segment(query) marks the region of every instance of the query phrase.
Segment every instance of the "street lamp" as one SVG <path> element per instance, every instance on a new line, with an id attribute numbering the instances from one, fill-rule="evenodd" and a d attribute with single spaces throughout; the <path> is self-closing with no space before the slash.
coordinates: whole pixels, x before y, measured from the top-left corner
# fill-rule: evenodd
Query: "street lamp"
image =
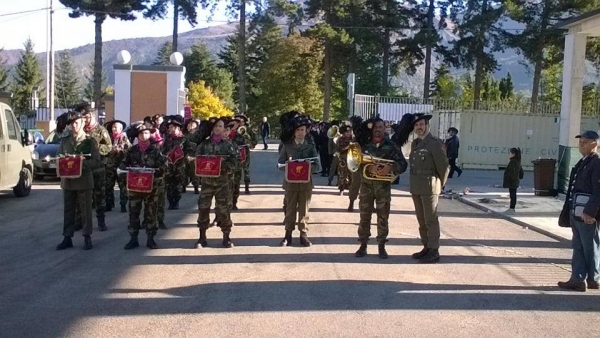
<path id="1" fill-rule="evenodd" d="M 38 86 L 34 86 L 32 89 L 31 98 L 31 103 L 30 110 L 37 110 L 37 109 L 39 105 L 39 99 L 38 94 L 39 88 Z"/>

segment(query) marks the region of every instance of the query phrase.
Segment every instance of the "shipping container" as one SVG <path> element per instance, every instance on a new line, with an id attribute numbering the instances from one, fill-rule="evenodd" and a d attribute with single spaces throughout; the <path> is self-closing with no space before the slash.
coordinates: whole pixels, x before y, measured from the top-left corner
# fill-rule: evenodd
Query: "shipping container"
<path id="1" fill-rule="evenodd" d="M 446 112 L 435 112 L 431 122 L 431 132 L 444 140 L 449 127 L 456 127 L 459 131 L 460 146 L 459 157 L 459 165 L 464 168 L 481 169 L 498 169 L 507 166 L 509 149 L 513 147 L 521 148 L 522 154 L 522 164 L 524 168 L 529 169 L 533 167 L 532 161 L 541 158 L 552 158 L 558 160 L 560 115 L 543 114 L 523 114 L 481 111 L 466 111 L 460 112 L 448 111 Z M 598 131 L 600 126 L 598 117 L 588 116 L 582 116 L 581 130 L 593 130 Z"/>

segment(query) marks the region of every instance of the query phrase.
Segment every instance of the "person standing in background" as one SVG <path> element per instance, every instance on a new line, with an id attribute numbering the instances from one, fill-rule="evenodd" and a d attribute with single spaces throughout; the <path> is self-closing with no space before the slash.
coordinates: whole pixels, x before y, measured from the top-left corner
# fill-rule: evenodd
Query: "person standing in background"
<path id="1" fill-rule="evenodd" d="M 267 139 L 270 133 L 270 125 L 267 121 L 267 117 L 265 115 L 263 118 L 263 121 L 260 127 L 261 131 L 261 134 L 264 147 L 264 151 L 268 149 Z"/>
<path id="2" fill-rule="evenodd" d="M 446 151 L 449 162 L 450 167 L 450 171 L 448 177 L 449 178 L 453 178 L 454 172 L 457 172 L 459 178 L 461 176 L 463 171 L 456 165 L 456 161 L 459 155 L 459 149 L 460 145 L 458 135 L 458 131 L 455 127 L 448 128 L 448 137 L 445 142 Z"/>

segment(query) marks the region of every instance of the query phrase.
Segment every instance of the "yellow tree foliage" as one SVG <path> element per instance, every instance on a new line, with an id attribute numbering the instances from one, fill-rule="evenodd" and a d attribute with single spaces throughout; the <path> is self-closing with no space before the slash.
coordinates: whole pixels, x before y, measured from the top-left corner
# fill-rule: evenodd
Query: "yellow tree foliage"
<path id="1" fill-rule="evenodd" d="M 188 85 L 188 102 L 191 107 L 192 115 L 203 120 L 213 117 L 228 116 L 233 116 L 233 111 L 227 108 L 217 95 L 214 94 L 210 87 L 206 86 L 204 81 L 199 81 L 197 82 L 190 82 Z"/>

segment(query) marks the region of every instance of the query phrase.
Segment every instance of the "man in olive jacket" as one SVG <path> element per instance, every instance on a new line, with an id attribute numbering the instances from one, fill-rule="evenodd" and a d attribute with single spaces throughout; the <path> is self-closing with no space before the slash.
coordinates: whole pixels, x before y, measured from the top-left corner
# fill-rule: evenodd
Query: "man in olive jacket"
<path id="1" fill-rule="evenodd" d="M 413 259 L 418 259 L 420 263 L 434 263 L 440 260 L 439 245 L 440 229 L 437 210 L 439 195 L 446 182 L 449 171 L 449 162 L 441 140 L 431 135 L 429 121 L 432 115 L 414 114 L 413 130 L 417 138 L 411 143 L 410 164 L 410 191 L 415 207 L 421 241 L 424 247 L 421 251 L 412 255 Z"/>
<path id="2" fill-rule="evenodd" d="M 57 246 L 56 250 L 62 250 L 73 247 L 72 240 L 75 231 L 76 205 L 80 211 L 83 229 L 84 243 L 83 250 L 88 250 L 92 249 L 91 235 L 93 231 L 92 216 L 92 192 L 94 187 L 93 172 L 95 169 L 103 166 L 96 141 L 87 135 L 83 129 L 84 122 L 80 113 L 76 112 L 69 112 L 67 118 L 67 123 L 71 125 L 71 133 L 65 133 L 61 141 L 57 152 L 57 156 L 72 155 L 87 155 L 83 161 L 82 170 L 82 175 L 78 178 L 61 178 L 61 187 L 63 191 L 64 208 L 63 241 Z"/>

